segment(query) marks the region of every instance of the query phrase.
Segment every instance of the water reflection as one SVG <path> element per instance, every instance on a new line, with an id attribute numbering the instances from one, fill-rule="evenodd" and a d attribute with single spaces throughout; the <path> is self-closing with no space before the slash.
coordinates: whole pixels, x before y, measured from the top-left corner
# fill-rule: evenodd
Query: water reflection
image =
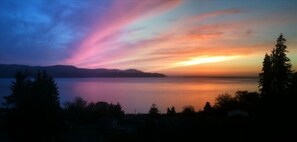
<path id="1" fill-rule="evenodd" d="M 190 105 L 194 106 L 196 110 L 202 109 L 207 100 L 212 104 L 218 95 L 224 93 L 233 93 L 239 90 L 257 91 L 258 84 L 256 78 L 172 78 L 168 77 L 166 78 L 69 78 L 59 78 L 55 79 L 58 85 L 59 89 L 61 102 L 62 104 L 66 101 L 71 101 L 74 97 L 79 96 L 90 102 L 104 101 L 114 103 L 119 102 L 122 106 L 126 113 L 134 113 L 135 111 L 139 113 L 147 113 L 152 103 L 156 103 L 162 113 L 166 112 L 167 107 L 175 106 L 177 112 L 181 111 L 185 105 Z M 11 93 L 9 87 L 13 78 L 8 79 L 0 79 L 0 98 L 3 100 L 2 97 Z"/>
<path id="2" fill-rule="evenodd" d="M 193 105 L 196 110 L 202 109 L 206 101 L 209 101 L 212 105 L 217 95 L 224 93 L 233 93 L 239 90 L 257 91 L 257 79 L 251 78 L 240 79 L 236 78 L 84 78 L 80 79 L 56 79 L 60 90 L 62 103 L 68 100 L 72 100 L 75 96 L 79 96 L 90 102 L 105 101 L 115 103 L 119 102 L 122 106 L 126 113 L 134 113 L 135 109 L 139 113 L 147 113 L 152 103 L 156 103 L 161 111 L 165 114 L 167 107 L 175 106 L 177 111 L 181 111 L 185 105 Z"/>

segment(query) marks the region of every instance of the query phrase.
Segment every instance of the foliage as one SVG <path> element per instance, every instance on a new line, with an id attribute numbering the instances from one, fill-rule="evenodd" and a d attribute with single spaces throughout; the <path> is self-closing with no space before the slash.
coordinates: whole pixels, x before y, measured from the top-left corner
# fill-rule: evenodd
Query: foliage
<path id="1" fill-rule="evenodd" d="M 272 64 L 272 68 L 273 80 L 272 85 L 274 93 L 278 94 L 283 92 L 283 91 L 289 87 L 289 79 L 292 72 L 291 67 L 290 59 L 286 56 L 287 48 L 287 47 L 285 44 L 286 40 L 283 36 L 282 34 L 278 37 L 277 42 L 277 43 L 272 51 L 271 58 Z"/>
<path id="2" fill-rule="evenodd" d="M 182 113 L 185 114 L 194 114 L 195 112 L 194 106 L 189 105 L 184 107 L 183 106 L 183 110 Z"/>
<path id="3" fill-rule="evenodd" d="M 93 103 L 94 102 L 88 103 L 83 98 L 79 97 L 76 97 L 73 102 L 67 102 L 66 101 L 64 109 L 65 107 L 64 113 L 67 121 L 68 121 L 74 124 L 82 124 L 88 122 L 94 122 L 100 118 L 105 117 L 113 117 L 118 118 L 124 115 L 124 111 L 122 109 L 121 105 L 118 103 L 115 105 L 111 103 L 111 104 L 105 102 L 101 102 Z"/>
<path id="4" fill-rule="evenodd" d="M 273 92 L 272 89 L 273 76 L 272 71 L 272 63 L 271 58 L 266 52 L 265 57 L 263 62 L 263 66 L 262 71 L 259 75 L 259 85 L 260 91 L 262 96 L 267 96 L 267 95 L 272 93 Z"/>
<path id="5" fill-rule="evenodd" d="M 176 114 L 175 107 L 173 105 L 171 108 L 167 108 L 167 114 L 170 115 L 175 115 Z"/>
<path id="6" fill-rule="evenodd" d="M 208 112 L 207 113 L 211 111 L 212 109 L 212 108 L 209 102 L 206 102 L 205 106 L 204 107 L 204 112 Z"/>
<path id="7" fill-rule="evenodd" d="M 234 110 L 236 107 L 237 103 L 236 99 L 229 94 L 225 93 L 226 94 L 219 95 L 216 99 L 214 107 L 217 109 L 226 110 Z"/>
<path id="8" fill-rule="evenodd" d="M 259 75 L 259 86 L 261 94 L 263 97 L 268 95 L 269 94 L 271 95 L 283 93 L 285 90 L 289 88 L 290 84 L 290 78 L 292 75 L 291 65 L 290 60 L 286 55 L 287 50 L 287 46 L 285 44 L 286 40 L 283 36 L 282 34 L 277 38 L 277 43 L 271 53 L 271 55 L 266 54 L 263 62 L 263 66 L 262 71 Z"/>
<path id="9" fill-rule="evenodd" d="M 18 72 L 15 76 L 15 81 L 13 81 L 11 86 L 12 94 L 5 97 L 5 103 L 10 110 L 7 116 L 8 117 L 7 124 L 9 131 L 13 137 L 22 139 L 30 141 L 39 141 L 45 138 L 49 139 L 56 137 L 60 131 L 61 122 L 60 119 L 60 113 L 59 94 L 56 85 L 55 81 L 45 72 L 38 72 L 36 77 L 34 79 L 28 78 L 30 77 L 28 72 Z M 30 132 L 31 133 L 34 133 L 38 136 L 31 136 Z"/>
<path id="10" fill-rule="evenodd" d="M 289 87 L 289 90 L 291 94 L 295 94 L 296 96 L 297 92 L 297 72 L 294 72 L 291 79 L 290 83 L 291 83 Z"/>
<path id="11" fill-rule="evenodd" d="M 149 115 L 154 116 L 161 114 L 160 113 L 156 104 L 152 104 L 152 105 L 149 111 Z"/>
<path id="12" fill-rule="evenodd" d="M 254 113 L 257 109 L 259 107 L 260 99 L 260 95 L 256 92 L 241 91 L 237 91 L 235 94 L 235 96 L 232 96 L 228 94 L 224 94 L 217 97 L 216 99 L 214 108 L 215 108 L 218 110 L 224 111 L 224 112 L 236 110 L 242 110 L 247 111 L 251 113 Z"/>
<path id="13" fill-rule="evenodd" d="M 251 112 L 257 111 L 255 110 L 258 108 L 260 101 L 260 95 L 256 92 L 241 91 L 237 91 L 235 97 L 233 98 L 237 101 L 238 109 L 239 109 Z"/>
<path id="14" fill-rule="evenodd" d="M 30 89 L 32 85 L 32 81 L 28 78 L 29 74 L 28 72 L 17 72 L 15 75 L 15 81 L 13 81 L 11 86 L 10 89 L 12 90 L 12 94 L 4 97 L 5 101 L 5 103 L 4 103 L 8 108 L 12 107 L 13 108 L 21 108 L 25 105 L 26 101 L 26 96 L 28 96 L 31 91 Z"/>

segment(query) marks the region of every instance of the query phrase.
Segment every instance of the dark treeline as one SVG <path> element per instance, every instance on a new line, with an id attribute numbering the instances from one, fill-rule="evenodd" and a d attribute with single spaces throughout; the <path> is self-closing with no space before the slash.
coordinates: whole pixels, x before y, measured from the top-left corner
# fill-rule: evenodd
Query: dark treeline
<path id="1" fill-rule="evenodd" d="M 1 108 L 0 113 L 0 141 L 38 141 L 45 142 L 70 141 L 68 142 L 93 141 L 171 141 L 214 140 L 245 141 L 274 140 L 279 137 L 283 141 L 295 139 L 297 130 L 296 117 L 297 112 L 295 108 L 297 89 L 297 73 L 292 71 L 290 60 L 286 55 L 287 49 L 283 35 L 280 35 L 275 46 L 270 54 L 266 54 L 264 58 L 262 71 L 259 75 L 259 92 L 238 91 L 234 94 L 223 94 L 217 97 L 214 104 L 206 103 L 203 110 L 196 111 L 193 106 L 185 106 L 181 112 L 176 112 L 174 106 L 168 108 L 166 113 L 161 114 L 156 104 L 153 104 L 147 114 L 125 114 L 120 104 L 113 104 L 105 102 L 87 102 L 81 98 L 77 97 L 72 101 L 61 105 L 59 101 L 59 94 L 57 86 L 53 78 L 48 76 L 46 72 L 39 72 L 32 78 L 28 72 L 20 72 L 15 75 L 15 80 L 11 86 L 12 94 L 5 97 L 4 104 L 7 108 Z"/>
<path id="2" fill-rule="evenodd" d="M 118 103 L 114 105 L 115 104 L 109 104 L 105 102 L 89 103 L 89 105 L 86 101 L 79 97 L 76 97 L 73 102 L 67 102 L 65 105 L 64 109 L 63 109 L 66 120 L 70 122 L 73 126 L 78 125 L 82 123 L 90 123 L 95 122 L 99 119 L 103 117 L 107 117 L 116 118 L 114 119 L 120 118 L 124 115 L 124 111 L 122 109 L 120 104 Z"/>

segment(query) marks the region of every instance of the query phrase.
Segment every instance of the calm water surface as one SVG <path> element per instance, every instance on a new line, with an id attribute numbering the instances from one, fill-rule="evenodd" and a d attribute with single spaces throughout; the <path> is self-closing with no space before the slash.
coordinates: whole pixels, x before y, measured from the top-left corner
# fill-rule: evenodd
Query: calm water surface
<path id="1" fill-rule="evenodd" d="M 59 89 L 62 106 L 66 101 L 70 101 L 77 96 L 79 96 L 90 102 L 105 101 L 111 103 L 120 103 L 126 113 L 147 113 L 153 103 L 157 104 L 158 108 L 162 113 L 166 113 L 167 107 L 175 106 L 177 111 L 181 111 L 184 106 L 189 105 L 194 106 L 196 110 L 202 109 L 207 100 L 212 104 L 217 96 L 224 93 L 233 93 L 239 90 L 257 91 L 258 87 L 257 78 L 179 78 L 167 77 L 165 78 L 69 78 L 55 78 Z M 2 97 L 11 93 L 9 87 L 13 78 L 7 79 L 0 79 L 0 100 L 3 101 Z"/>

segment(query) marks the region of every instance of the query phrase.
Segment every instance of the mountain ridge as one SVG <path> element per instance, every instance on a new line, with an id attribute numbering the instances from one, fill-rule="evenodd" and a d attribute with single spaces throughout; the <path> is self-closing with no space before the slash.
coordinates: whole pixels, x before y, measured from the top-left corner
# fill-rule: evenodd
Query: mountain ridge
<path id="1" fill-rule="evenodd" d="M 135 69 L 128 69 L 124 70 L 116 69 L 96 68 L 97 69 L 79 68 L 78 67 L 71 65 L 62 65 L 42 66 L 31 66 L 27 65 L 11 64 L 0 64 L 0 78 L 3 78 L 14 77 L 15 73 L 19 71 L 28 71 L 31 73 L 35 73 L 38 71 L 47 71 L 47 73 L 53 77 L 58 78 L 69 78 L 100 77 L 166 77 L 166 75 L 159 73 L 153 73 L 145 72 Z"/>

